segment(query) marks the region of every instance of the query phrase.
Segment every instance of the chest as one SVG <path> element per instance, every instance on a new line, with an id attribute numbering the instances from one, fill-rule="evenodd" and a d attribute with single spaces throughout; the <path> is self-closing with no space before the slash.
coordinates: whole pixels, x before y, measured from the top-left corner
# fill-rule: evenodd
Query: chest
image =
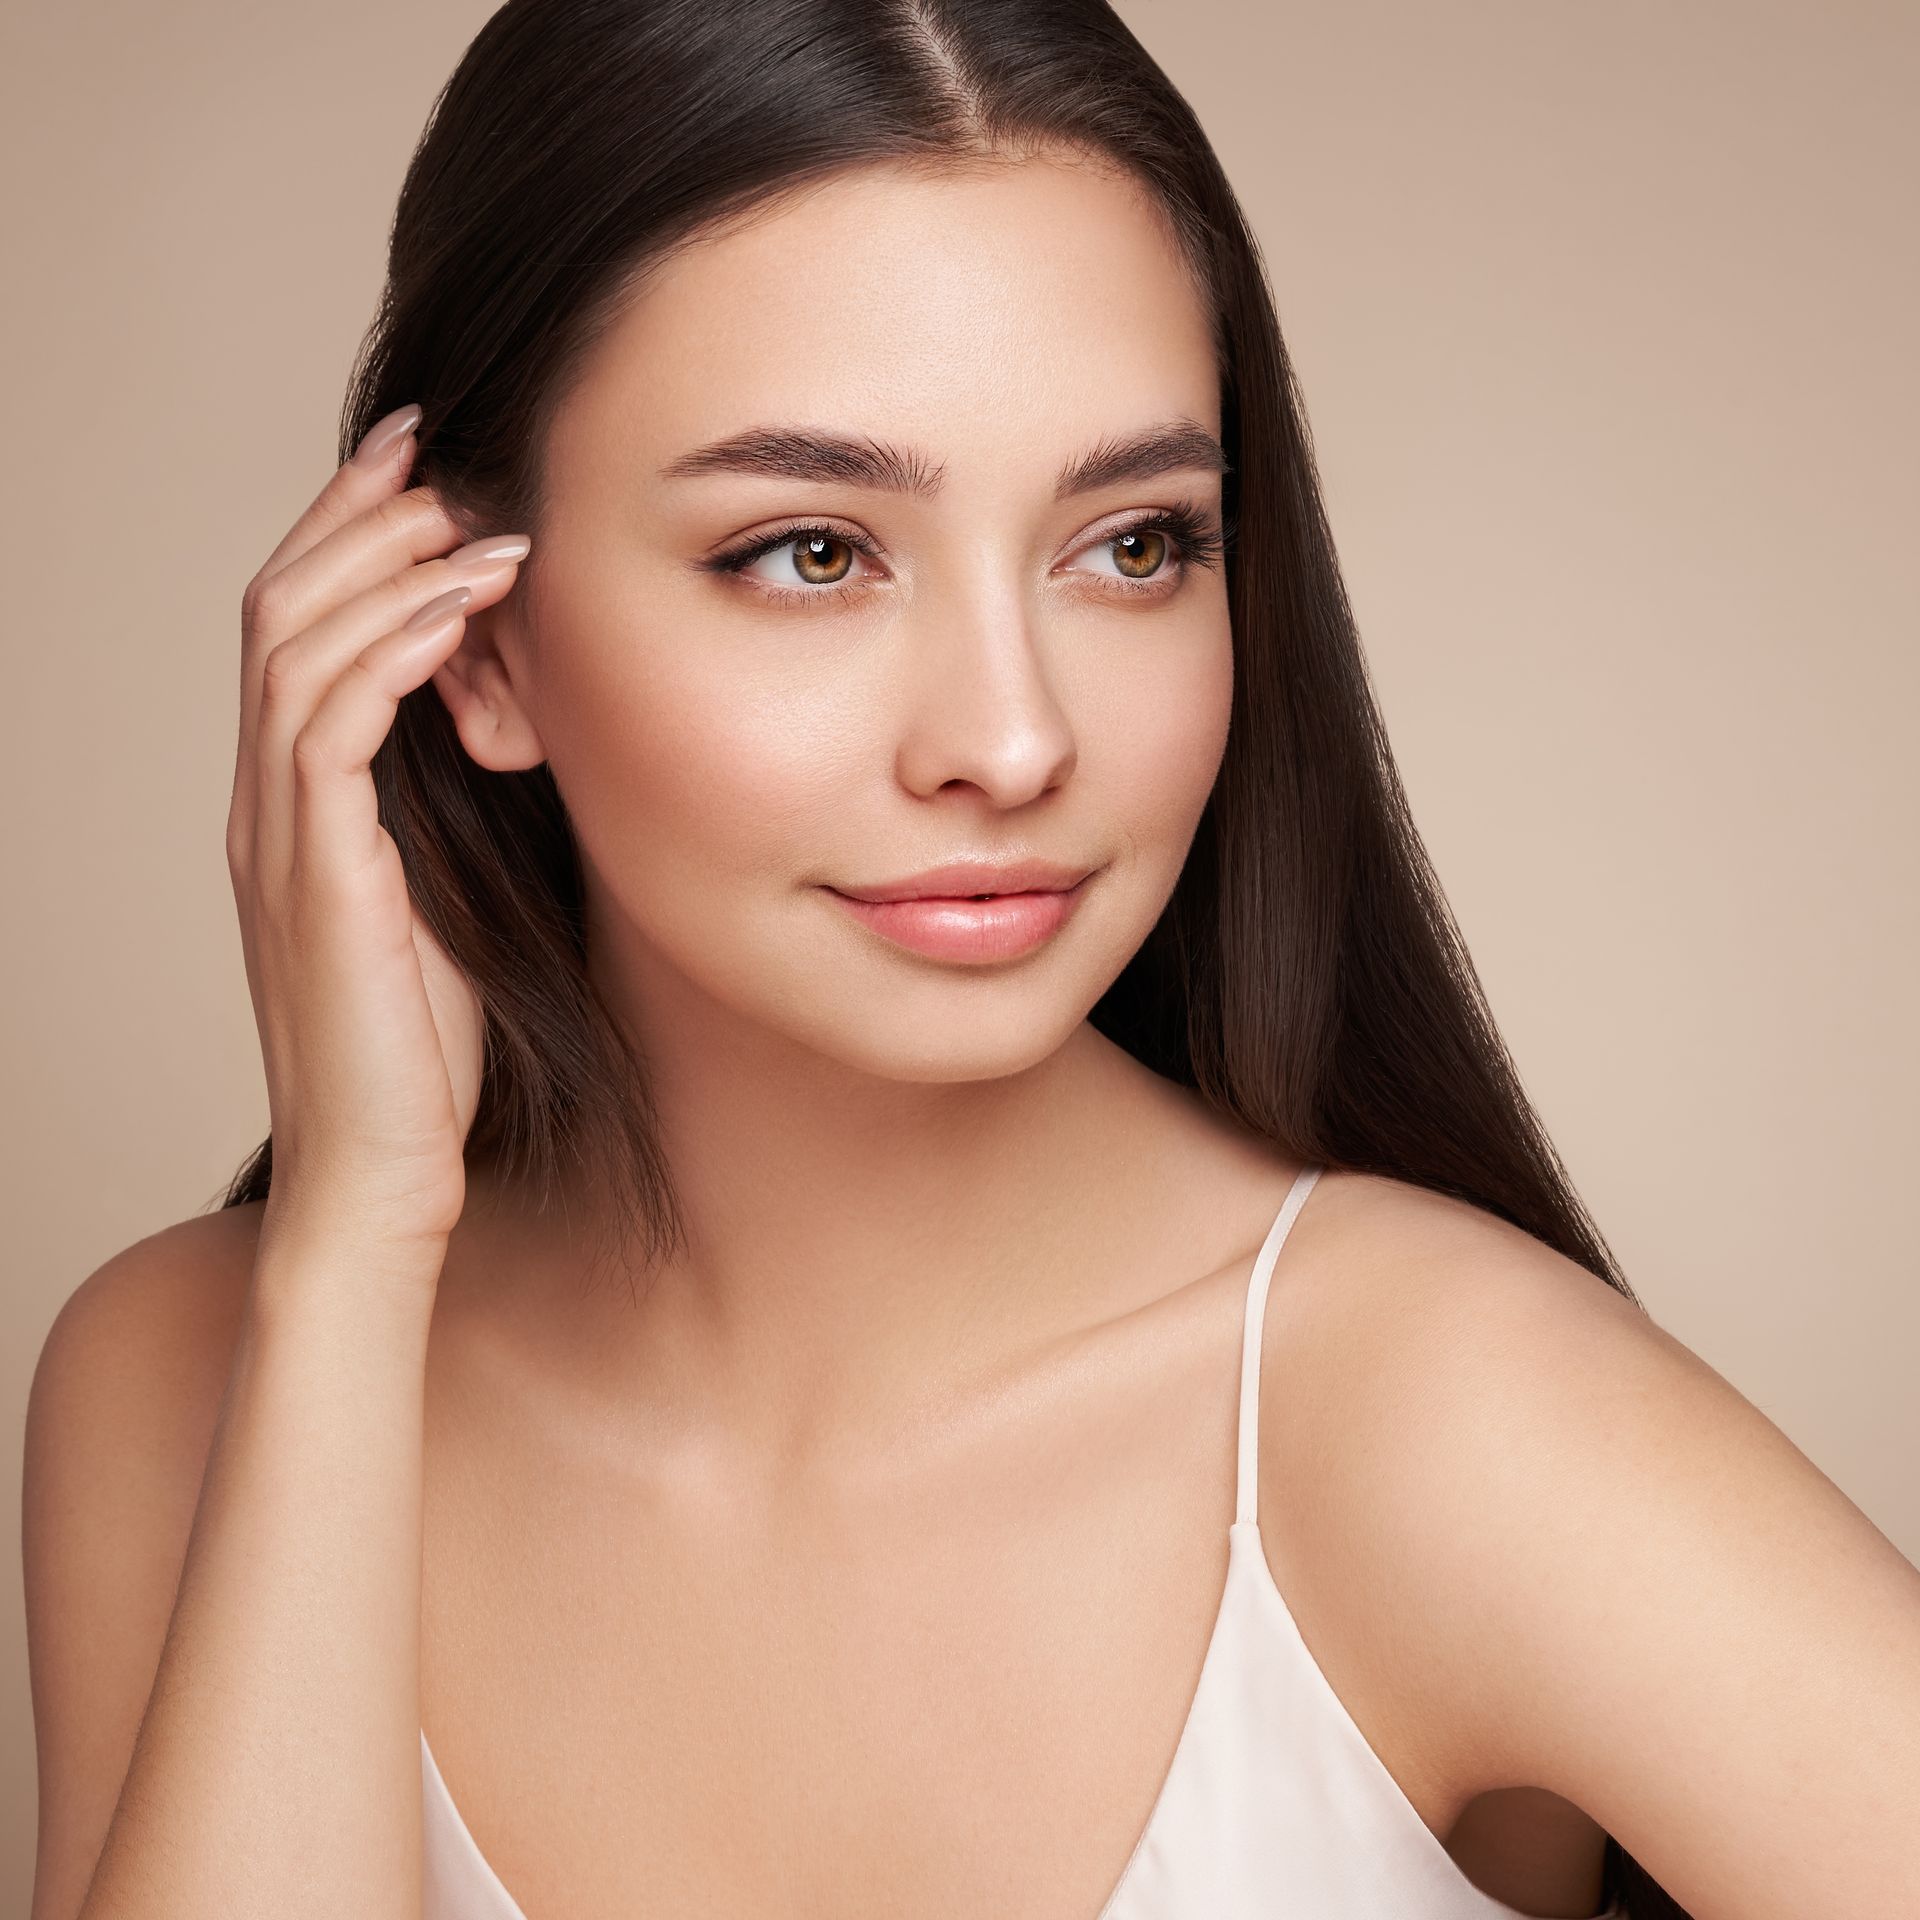
<path id="1" fill-rule="evenodd" d="M 973 1445 L 951 1470 L 874 1464 L 746 1508 L 720 1487 L 635 1471 L 623 1450 L 568 1443 L 503 1411 L 430 1419 L 426 1457 L 421 1718 L 450 1792 L 480 1849 L 529 1920 L 598 1913 L 978 1916 L 1096 1920 L 1152 1813 L 1199 1679 L 1227 1571 L 1232 1395 L 1197 1387 L 1178 1415 L 1094 1450 L 1071 1417 Z"/>
<path id="2" fill-rule="evenodd" d="M 1483 1795 L 1463 1809 L 1417 1759 L 1432 1743 L 1395 1705 L 1400 1688 L 1348 1603 L 1309 1472 L 1264 1477 L 1257 1534 L 1242 1530 L 1239 1586 L 1229 1573 L 1237 1404 L 1229 1319 L 1224 1334 L 1165 1339 L 1151 1369 L 1103 1368 L 1015 1398 L 1015 1409 L 931 1441 L 915 1437 L 750 1495 L 726 1461 L 675 1456 L 601 1420 L 556 1420 L 496 1379 L 430 1378 L 424 1468 L 421 1717 L 445 1788 L 472 1836 L 464 1871 L 496 1874 L 526 1920 L 632 1912 L 938 1919 L 989 1911 L 1008 1920 L 1105 1920 L 1132 1911 L 1186 1911 L 1213 1862 L 1238 1878 L 1246 1912 L 1320 1863 L 1331 1899 L 1386 1911 L 1353 1876 L 1412 1863 L 1446 1913 L 1591 1912 L 1602 1834 L 1578 1809 L 1531 1789 Z M 1299 1390 L 1271 1414 L 1283 1458 L 1311 1460 L 1312 1436 L 1285 1426 L 1313 1397 Z M 1279 1679 L 1304 1690 L 1252 1724 L 1234 1703 Z M 1169 1895 L 1150 1857 L 1169 1838 L 1180 1863 Z M 1344 1803 L 1360 1817 L 1350 1833 L 1323 1816 Z"/>

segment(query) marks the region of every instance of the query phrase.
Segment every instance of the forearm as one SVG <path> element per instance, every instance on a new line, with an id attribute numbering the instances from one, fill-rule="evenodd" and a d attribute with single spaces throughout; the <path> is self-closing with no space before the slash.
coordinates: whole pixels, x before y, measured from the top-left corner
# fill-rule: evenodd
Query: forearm
<path id="1" fill-rule="evenodd" d="M 80 1920 L 205 1920 L 203 1916 L 417 1920 L 420 1903 L 419 1633 L 424 1365 L 436 1267 L 314 1243 L 263 1247 L 201 1487 L 174 1608 L 143 1723 Z"/>

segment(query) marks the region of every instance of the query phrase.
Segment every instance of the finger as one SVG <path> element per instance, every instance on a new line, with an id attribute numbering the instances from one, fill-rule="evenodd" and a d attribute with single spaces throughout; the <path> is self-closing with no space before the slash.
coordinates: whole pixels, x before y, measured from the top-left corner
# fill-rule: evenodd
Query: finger
<path id="1" fill-rule="evenodd" d="M 306 631 L 275 649 L 264 666 L 261 702 L 254 743 L 257 758 L 250 846 L 267 871 L 281 871 L 293 852 L 297 804 L 293 748 L 339 680 L 368 648 L 423 606 L 457 588 L 470 594 L 467 612 L 502 601 L 518 578 L 518 563 L 529 544 L 523 536 L 499 536 L 473 543 L 459 555 L 423 562 L 369 588 Z"/>
<path id="2" fill-rule="evenodd" d="M 385 415 L 369 429 L 349 459 L 341 465 L 260 568 L 257 579 L 279 572 L 285 565 L 353 515 L 404 485 L 418 446 L 414 435 L 423 411 L 414 403 Z"/>
<path id="3" fill-rule="evenodd" d="M 241 603 L 241 676 L 236 763 L 229 831 L 230 848 L 247 834 L 254 809 L 249 792 L 255 769 L 252 735 L 258 703 L 259 661 L 278 636 L 268 583 L 335 529 L 404 488 L 417 448 L 414 435 L 423 410 L 411 404 L 386 415 L 371 427 L 349 460 L 342 464 L 249 582 Z"/>
<path id="4" fill-rule="evenodd" d="M 258 711 L 260 675 L 268 653 L 350 595 L 416 561 L 443 552 L 460 538 L 460 531 L 434 489 L 425 486 L 398 491 L 376 484 L 369 499 L 367 479 L 354 476 L 350 462 L 334 476 L 341 504 L 362 503 L 329 531 L 315 529 L 313 541 L 274 573 L 255 577 L 242 604 L 240 757 L 246 761 Z"/>
<path id="5" fill-rule="evenodd" d="M 363 648 L 336 677 L 294 741 L 289 756 L 294 799 L 289 881 L 327 893 L 338 888 L 341 898 L 384 852 L 371 762 L 389 732 L 403 695 L 424 684 L 460 643 L 472 595 L 460 587 L 431 600 L 407 623 Z"/>

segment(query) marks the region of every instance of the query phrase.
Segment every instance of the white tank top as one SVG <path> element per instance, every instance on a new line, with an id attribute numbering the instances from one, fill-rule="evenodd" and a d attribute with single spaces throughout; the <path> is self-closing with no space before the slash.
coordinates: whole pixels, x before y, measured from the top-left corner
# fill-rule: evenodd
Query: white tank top
<path id="1" fill-rule="evenodd" d="M 1229 1529 L 1228 1569 L 1194 1699 L 1146 1825 L 1096 1920 L 1533 1920 L 1473 1885 L 1418 1813 L 1344 1707 L 1307 1647 L 1270 1572 L 1256 1518 L 1257 1430 L 1261 1335 L 1269 1280 L 1288 1233 L 1322 1169 L 1308 1165 L 1293 1182 L 1257 1256 L 1246 1296 L 1239 1385 L 1236 1516 Z M 443 1780 L 422 1728 L 425 1920 L 528 1920 L 475 1844 Z M 1615 1920 L 1625 1909 L 1616 1902 L 1593 1920 Z"/>

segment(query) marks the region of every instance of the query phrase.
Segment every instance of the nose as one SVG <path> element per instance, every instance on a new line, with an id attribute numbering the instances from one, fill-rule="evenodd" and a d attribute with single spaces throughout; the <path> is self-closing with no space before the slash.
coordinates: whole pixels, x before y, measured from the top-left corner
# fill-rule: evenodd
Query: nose
<path id="1" fill-rule="evenodd" d="M 901 637 L 909 684 L 897 757 L 898 778 L 910 791 L 929 797 L 955 781 L 973 785 L 1002 809 L 1026 803 L 1069 778 L 1078 752 L 1073 730 L 1049 677 L 1041 629 L 1011 587 L 943 605 L 907 622 Z"/>

